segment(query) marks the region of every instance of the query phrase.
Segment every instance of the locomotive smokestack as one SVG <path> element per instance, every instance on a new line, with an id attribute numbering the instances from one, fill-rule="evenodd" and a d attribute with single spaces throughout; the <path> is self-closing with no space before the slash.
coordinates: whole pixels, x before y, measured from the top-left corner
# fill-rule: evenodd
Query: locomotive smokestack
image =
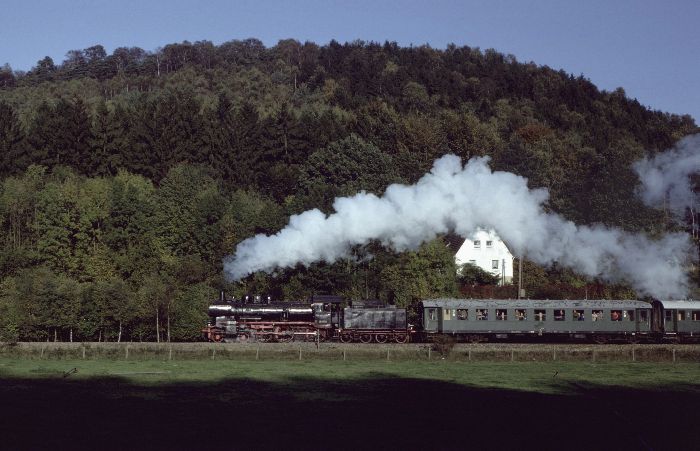
<path id="1" fill-rule="evenodd" d="M 414 250 L 421 244 L 449 231 L 454 231 L 464 237 L 469 237 L 479 228 L 494 229 L 513 249 L 515 255 L 525 255 L 538 264 L 549 265 L 555 262 L 588 276 L 629 283 L 641 294 L 647 294 L 657 298 L 681 298 L 687 296 L 688 282 L 684 268 L 695 256 L 687 234 L 675 233 L 653 240 L 642 234 L 634 234 L 600 225 L 577 225 L 557 214 L 550 213 L 546 207 L 549 195 L 546 189 L 529 189 L 525 178 L 511 173 L 490 170 L 488 157 L 472 158 L 464 167 L 458 156 L 447 155 L 435 161 L 432 170 L 413 185 L 391 185 L 381 197 L 363 192 L 351 197 L 336 198 L 333 205 L 335 213 L 327 215 L 316 209 L 292 216 L 284 229 L 272 236 L 258 235 L 243 241 L 237 246 L 235 255 L 225 258 L 224 269 L 230 279 L 237 280 L 254 272 L 324 261 L 331 263 L 341 258 L 349 257 L 351 248 L 376 240 L 396 251 Z"/>

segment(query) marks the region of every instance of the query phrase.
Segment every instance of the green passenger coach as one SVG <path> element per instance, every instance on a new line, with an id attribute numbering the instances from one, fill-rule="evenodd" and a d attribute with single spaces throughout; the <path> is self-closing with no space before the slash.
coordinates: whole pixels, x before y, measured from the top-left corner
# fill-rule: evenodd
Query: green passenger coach
<path id="1" fill-rule="evenodd" d="M 614 341 L 636 342 L 655 339 L 656 333 L 652 324 L 653 307 L 651 303 L 634 300 L 517 300 L 436 299 L 422 301 L 422 322 L 425 339 L 429 340 L 437 335 L 450 335 L 461 341 L 479 342 L 497 339 L 512 340 L 531 338 L 548 338 L 556 340 L 592 340 L 599 343 Z"/>

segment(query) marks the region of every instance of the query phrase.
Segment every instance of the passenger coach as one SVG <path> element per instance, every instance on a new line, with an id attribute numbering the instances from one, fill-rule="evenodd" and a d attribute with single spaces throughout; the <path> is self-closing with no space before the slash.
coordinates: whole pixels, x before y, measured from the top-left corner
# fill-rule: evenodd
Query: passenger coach
<path id="1" fill-rule="evenodd" d="M 429 340 L 438 335 L 451 335 L 461 341 L 479 342 L 497 339 L 508 340 L 542 337 L 557 340 L 592 340 L 598 343 L 613 341 L 635 342 L 655 339 L 655 334 L 652 328 L 652 305 L 646 302 L 634 300 L 486 300 L 436 299 L 422 301 L 422 317 L 424 338 Z"/>

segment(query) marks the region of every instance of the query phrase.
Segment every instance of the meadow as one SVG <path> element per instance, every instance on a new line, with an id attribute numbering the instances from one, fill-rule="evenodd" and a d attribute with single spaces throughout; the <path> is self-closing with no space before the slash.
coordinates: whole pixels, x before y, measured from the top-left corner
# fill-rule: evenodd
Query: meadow
<path id="1" fill-rule="evenodd" d="M 586 362 L 560 361 L 469 362 L 446 359 L 389 361 L 379 359 L 349 360 L 247 360 L 89 359 L 75 358 L 29 359 L 1 357 L 0 362 L 0 449 L 161 449 L 199 449 L 207 447 L 226 449 L 373 449 L 377 448 L 454 449 L 510 449 L 535 447 L 545 449 L 696 449 L 700 434 L 697 427 L 697 406 L 700 399 L 700 363 Z"/>

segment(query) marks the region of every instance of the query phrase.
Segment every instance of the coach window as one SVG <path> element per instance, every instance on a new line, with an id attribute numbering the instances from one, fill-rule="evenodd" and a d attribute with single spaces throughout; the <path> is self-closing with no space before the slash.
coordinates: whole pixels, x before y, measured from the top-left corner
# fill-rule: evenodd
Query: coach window
<path id="1" fill-rule="evenodd" d="M 435 308 L 432 308 L 428 309 L 428 316 L 429 320 L 437 320 L 437 315 L 436 310 Z"/>
<path id="2" fill-rule="evenodd" d="M 468 318 L 468 310 L 466 309 L 457 309 L 456 312 L 458 321 L 459 320 L 467 320 Z"/>
<path id="3" fill-rule="evenodd" d="M 672 310 L 666 310 L 664 311 L 665 321 L 667 322 L 671 322 L 673 319 L 673 314 Z"/>
<path id="4" fill-rule="evenodd" d="M 526 310 L 524 309 L 517 309 L 516 312 L 516 316 L 519 322 L 520 321 L 524 321 L 527 319 Z"/>
<path id="5" fill-rule="evenodd" d="M 602 321 L 603 319 L 603 311 L 601 310 L 593 310 L 591 316 L 592 321 Z"/>
<path id="6" fill-rule="evenodd" d="M 535 309 L 534 312 L 535 320 L 538 321 L 545 321 L 546 319 L 546 311 L 542 309 Z"/>
<path id="7" fill-rule="evenodd" d="M 499 320 L 503 321 L 507 320 L 507 309 L 498 309 L 496 310 L 496 314 L 497 320 Z"/>
<path id="8" fill-rule="evenodd" d="M 450 320 L 452 314 L 451 309 L 443 309 L 443 320 Z"/>
<path id="9" fill-rule="evenodd" d="M 622 311 L 620 310 L 612 310 L 610 316 L 611 314 L 611 320 L 614 321 L 621 321 L 622 319 Z"/>
<path id="10" fill-rule="evenodd" d="M 488 320 L 488 309 L 476 309 L 477 320 Z"/>
<path id="11" fill-rule="evenodd" d="M 677 317 L 678 321 L 685 321 L 686 317 L 686 312 L 682 310 L 678 310 L 677 313 Z"/>
<path id="12" fill-rule="evenodd" d="M 692 321 L 700 321 L 700 310 L 693 310 L 692 312 L 691 310 L 691 315 Z"/>
<path id="13" fill-rule="evenodd" d="M 565 311 L 562 309 L 555 309 L 554 312 L 554 320 L 557 321 L 564 321 L 565 319 Z"/>
<path id="14" fill-rule="evenodd" d="M 627 311 L 623 311 L 623 318 L 628 321 L 634 321 L 634 317 L 635 311 L 633 310 L 625 310 Z"/>
<path id="15" fill-rule="evenodd" d="M 579 321 L 584 321 L 585 319 L 584 310 L 574 310 L 574 320 Z"/>

